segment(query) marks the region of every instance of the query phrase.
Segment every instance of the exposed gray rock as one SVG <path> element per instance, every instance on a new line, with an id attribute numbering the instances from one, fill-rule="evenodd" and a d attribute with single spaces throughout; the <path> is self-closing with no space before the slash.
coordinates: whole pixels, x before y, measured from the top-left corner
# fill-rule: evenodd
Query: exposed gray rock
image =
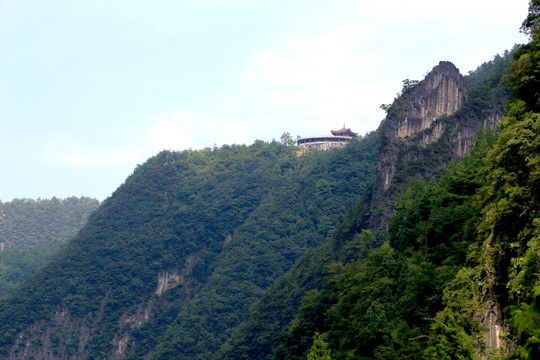
<path id="1" fill-rule="evenodd" d="M 377 232 L 387 230 L 389 218 L 394 211 L 393 205 L 398 195 L 398 189 L 417 177 L 428 179 L 441 173 L 452 159 L 459 159 L 469 153 L 480 130 L 489 127 L 494 130 L 504 114 L 504 98 L 491 109 L 483 109 L 482 116 L 473 116 L 459 113 L 467 101 L 467 87 L 465 79 L 451 62 L 441 61 L 421 82 L 405 89 L 389 108 L 387 115 L 381 127 L 383 137 L 383 141 L 377 165 L 378 178 L 373 189 L 369 220 L 369 229 Z"/>

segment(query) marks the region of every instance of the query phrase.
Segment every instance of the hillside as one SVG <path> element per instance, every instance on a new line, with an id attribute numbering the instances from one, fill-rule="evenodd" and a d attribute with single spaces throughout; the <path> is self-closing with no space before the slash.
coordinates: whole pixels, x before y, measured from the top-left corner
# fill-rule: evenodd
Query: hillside
<path id="1" fill-rule="evenodd" d="M 9 202 L 0 202 L 0 297 L 5 296 L 10 290 L 33 274 L 42 266 L 49 262 L 53 256 L 85 223 L 88 217 L 99 205 L 99 201 L 85 197 L 78 198 L 71 197 L 64 199 L 14 199 Z"/>
<path id="2" fill-rule="evenodd" d="M 305 250 L 323 243 L 331 234 L 340 217 L 366 190 L 373 179 L 379 137 L 374 133 L 350 143 L 347 147 L 326 152 L 311 152 L 299 157 L 295 147 L 258 141 L 250 146 L 226 146 L 198 151 L 162 152 L 139 167 L 89 219 L 76 237 L 40 272 L 0 302 L 0 351 L 6 358 L 74 359 L 97 358 L 139 358 L 148 355 L 158 358 L 207 358 L 228 336 L 250 306 L 275 279 L 286 271 Z"/>
<path id="3" fill-rule="evenodd" d="M 358 261 L 367 257 L 370 249 L 378 247 L 390 238 L 386 225 L 396 208 L 394 203 L 405 188 L 419 181 L 429 181 L 442 175 L 449 164 L 460 159 L 472 149 L 479 131 L 492 129 L 502 116 L 509 93 L 508 87 L 498 86 L 506 68 L 511 62 L 512 54 L 506 53 L 503 57 L 498 56 L 492 61 L 484 64 L 466 77 L 462 76 L 454 65 L 448 62 L 441 62 L 421 81 L 403 91 L 390 107 L 386 118 L 381 125 L 382 143 L 377 165 L 377 177 L 372 187 L 337 227 L 331 242 L 322 245 L 315 251 L 306 253 L 299 262 L 264 294 L 261 301 L 253 306 L 246 319 L 235 331 L 232 336 L 219 352 L 217 359 L 270 359 L 274 356 L 279 359 L 288 358 L 284 350 L 275 348 L 276 340 L 300 310 L 303 302 L 310 301 L 312 292 L 322 290 L 327 266 L 334 262 L 343 263 Z M 297 349 L 293 358 L 301 358 L 315 333 L 312 328 L 308 335 L 290 334 L 292 341 L 302 341 L 302 345 L 295 343 Z M 311 316 L 320 316 L 313 325 L 317 329 L 323 318 L 322 310 L 333 304 L 332 299 L 325 298 L 309 309 Z M 470 78 L 477 80 L 472 90 L 467 92 L 467 83 Z M 428 122 L 417 114 L 434 114 Z M 449 111 L 446 102 L 454 103 L 454 107 Z M 483 105 L 483 111 L 477 111 L 480 101 Z"/>
<path id="4" fill-rule="evenodd" d="M 136 168 L 131 176 L 90 216 L 86 225 L 52 260 L 27 281 L 0 300 L 0 358 L 7 359 L 335 359 L 535 359 L 540 357 L 540 114 L 540 1 L 533 0 L 523 28 L 531 42 L 496 57 L 464 77 L 450 61 L 439 62 L 421 81 L 406 80 L 402 91 L 386 109 L 388 114 L 377 131 L 351 141 L 345 148 L 302 153 L 285 143 L 255 141 L 251 146 L 237 145 L 196 151 L 162 152 Z"/>
<path id="5" fill-rule="evenodd" d="M 383 136 L 383 143 L 377 166 L 378 180 L 374 186 L 368 228 L 375 232 L 388 230 L 388 220 L 393 212 L 395 200 L 402 189 L 412 178 L 420 177 L 426 180 L 441 175 L 452 160 L 458 160 L 470 152 L 478 132 L 484 129 L 496 130 L 499 123 L 505 112 L 505 107 L 510 95 L 507 87 L 500 84 L 506 68 L 510 65 L 512 58 L 511 53 L 507 52 L 503 56 L 497 55 L 492 61 L 485 63 L 465 78 L 454 65 L 447 61 L 442 61 L 429 72 L 422 81 L 405 84 L 401 94 L 388 109 L 386 118 L 381 125 Z"/>
<path id="6" fill-rule="evenodd" d="M 530 43 L 517 49 L 511 58 L 507 54 L 481 66 L 465 80 L 472 87 L 461 107 L 430 122 L 420 117 L 403 127 L 410 114 L 419 110 L 413 98 L 426 92 L 421 81 L 403 92 L 404 97 L 396 99 L 383 125 L 383 140 L 378 165 L 378 179 L 364 200 L 351 210 L 335 231 L 332 241 L 307 254 L 262 297 L 215 358 L 220 359 L 353 359 L 490 359 L 502 356 L 509 359 L 539 359 L 540 311 L 538 307 L 540 291 L 539 205 L 540 103 L 540 45 L 539 20 L 540 2 L 532 2 L 523 30 L 532 36 Z M 456 149 L 456 138 L 450 129 L 486 128 L 476 140 L 468 139 L 472 153 L 456 164 L 456 151 L 441 152 L 431 156 L 423 139 L 436 133 L 430 124 L 442 126 L 437 142 L 442 139 L 447 149 Z M 449 82 L 459 95 L 463 82 L 453 77 Z M 500 119 L 497 136 L 491 129 L 494 119 Z M 448 91 L 435 91 L 450 99 Z M 510 98 L 503 118 L 503 105 Z M 476 118 L 480 123 L 464 124 Z M 407 129 L 421 129 L 412 135 Z M 507 76 L 504 70 L 512 59 Z M 449 64 L 441 64 L 454 72 Z"/>
<path id="7" fill-rule="evenodd" d="M 38 246 L 45 245 L 56 239 L 67 239 L 75 234 L 78 229 L 85 223 L 88 217 L 99 205 L 99 201 L 87 197 L 59 199 L 54 197 L 50 199 L 14 199 L 9 202 L 0 202 L 0 242 L 3 250 L 15 249 L 23 250 Z"/>

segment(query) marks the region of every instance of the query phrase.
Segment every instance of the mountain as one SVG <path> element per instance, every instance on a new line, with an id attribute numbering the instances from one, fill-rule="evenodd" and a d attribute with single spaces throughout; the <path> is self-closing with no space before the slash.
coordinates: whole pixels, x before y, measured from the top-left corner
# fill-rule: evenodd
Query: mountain
<path id="1" fill-rule="evenodd" d="M 240 322 L 248 308 L 277 277 L 287 271 L 302 253 L 326 241 L 340 218 L 366 190 L 373 179 L 379 141 L 378 135 L 373 133 L 349 143 L 347 147 L 326 152 L 313 151 L 299 156 L 295 147 L 257 141 L 252 146 L 226 146 L 198 151 L 162 152 L 142 165 L 92 214 L 83 228 L 51 262 L 25 283 L 0 301 L 0 351 L 3 358 L 76 359 L 107 358 L 208 358 L 227 338 L 231 330 Z"/>
<path id="2" fill-rule="evenodd" d="M 523 31 L 531 36 L 531 42 L 484 64 L 462 81 L 452 64 L 442 63 L 421 82 L 406 81 L 404 91 L 388 109 L 388 115 L 381 127 L 383 139 L 378 164 L 378 177 L 371 191 L 352 209 L 338 226 L 331 241 L 304 255 L 254 306 L 215 358 L 220 359 L 304 359 L 308 358 L 359 359 L 534 359 L 540 358 L 540 298 L 540 220 L 540 179 L 539 175 L 540 151 L 540 32 L 540 2 L 532 0 Z M 429 120 L 433 110 L 425 109 L 430 103 L 442 110 Z M 447 107 L 437 99 L 441 96 L 452 103 Z M 463 136 L 475 130 L 481 129 L 479 136 Z M 459 161 L 466 149 L 472 152 Z M 498 121 L 496 136 L 492 130 Z"/>
<path id="3" fill-rule="evenodd" d="M 4 296 L 18 284 L 24 281 L 42 266 L 49 262 L 55 253 L 85 224 L 88 217 L 99 205 L 99 200 L 83 197 L 79 198 L 71 197 L 64 199 L 53 198 L 49 199 L 14 199 L 9 202 L 0 202 L 0 297 Z"/>
<path id="4" fill-rule="evenodd" d="M 493 61 L 484 64 L 466 77 L 462 76 L 454 65 L 448 62 L 442 62 L 426 75 L 425 80 L 410 82 L 388 109 L 388 113 L 379 130 L 382 138 L 380 151 L 377 162 L 377 177 L 371 188 L 347 214 L 342 222 L 338 225 L 331 241 L 304 255 L 291 270 L 276 282 L 250 310 L 245 320 L 221 349 L 215 359 L 270 359 L 305 358 L 305 353 L 317 329 L 321 329 L 325 308 L 333 304 L 334 290 L 330 291 L 330 298 L 324 298 L 309 308 L 311 315 L 320 317 L 310 319 L 312 327 L 306 334 L 289 333 L 297 352 L 289 353 L 284 350 L 284 344 L 275 348 L 276 341 L 287 328 L 302 320 L 294 319 L 306 302 L 312 301 L 311 295 L 322 290 L 326 278 L 327 266 L 333 263 L 354 263 L 368 257 L 371 249 L 381 246 L 390 236 L 387 230 L 388 222 L 396 208 L 395 202 L 406 187 L 418 181 L 428 181 L 440 177 L 450 163 L 457 161 L 471 151 L 479 132 L 493 129 L 505 113 L 504 106 L 509 97 L 508 87 L 498 85 L 513 57 L 509 51 L 504 56 L 496 56 Z M 471 77 L 473 81 L 472 91 L 467 91 L 467 85 Z"/>
<path id="5" fill-rule="evenodd" d="M 463 155 L 469 148 L 455 145 L 472 143 L 473 129 L 465 134 L 453 117 L 469 104 L 464 79 L 451 63 L 442 62 L 422 81 L 407 89 L 396 99 L 379 131 L 353 141 L 347 147 L 325 152 L 315 151 L 299 156 L 295 147 L 257 142 L 250 146 L 227 146 L 199 151 L 163 152 L 139 167 L 114 194 L 101 205 L 74 239 L 42 270 L 0 303 L 0 349 L 7 358 L 80 359 L 102 358 L 121 359 L 152 359 L 265 358 L 277 351 L 284 354 L 285 345 L 272 348 L 273 340 L 299 312 L 306 297 L 319 291 L 326 280 L 324 267 L 334 261 L 350 262 L 369 255 L 370 249 L 381 244 L 377 226 L 370 232 L 377 211 L 389 207 L 399 193 L 400 186 L 410 183 L 417 175 L 427 179 L 439 175 L 450 161 Z M 489 123 L 484 116 L 466 118 L 467 125 L 477 130 Z M 386 164 L 394 164 L 391 182 L 382 182 Z M 434 114 L 429 122 L 419 125 L 416 116 L 423 112 Z M 453 109 L 436 112 L 447 101 L 456 101 Z M 258 346 L 246 345 L 245 335 Z M 453 86 L 458 90 L 451 97 L 448 88 Z M 493 100 L 493 108 L 503 106 Z M 256 347 L 264 346 L 266 354 Z M 419 103 L 427 104 L 418 111 Z"/>
<path id="6" fill-rule="evenodd" d="M 179 152 L 162 152 L 139 167 L 90 217 L 88 222 L 51 262 L 0 301 L 0 357 L 10 359 L 348 359 L 438 359 L 539 358 L 540 236 L 540 86 L 540 2 L 533 0 L 523 30 L 531 36 L 529 43 L 495 58 L 464 77 L 450 61 L 437 64 L 422 81 L 405 80 L 402 92 L 387 109 L 387 116 L 377 131 L 354 140 L 344 148 L 300 153 L 296 147 L 276 142 Z"/>
<path id="7" fill-rule="evenodd" d="M 52 241 L 60 239 L 65 240 L 73 236 L 76 232 L 86 221 L 88 217 L 99 205 L 99 201 L 88 197 L 71 197 L 64 199 L 53 198 L 49 199 L 14 199 L 9 202 L 0 202 L 0 243 L 3 250 L 17 249 L 24 250 L 34 247 L 48 244 Z"/>
<path id="8" fill-rule="evenodd" d="M 386 231 L 396 196 L 411 179 L 418 176 L 427 179 L 440 175 L 452 160 L 458 160 L 470 152 L 479 131 L 487 128 L 495 130 L 505 112 L 504 106 L 509 98 L 508 88 L 499 85 L 505 69 L 510 63 L 511 57 L 508 51 L 504 57 L 498 56 L 489 64 L 485 64 L 466 79 L 453 64 L 447 61 L 442 61 L 430 71 L 422 81 L 405 81 L 401 94 L 387 110 L 387 115 L 381 126 L 384 141 L 377 165 L 377 173 L 379 178 L 374 187 L 368 229 L 375 231 Z M 480 82 L 476 84 L 468 78 Z M 468 91 L 468 82 L 472 89 Z"/>

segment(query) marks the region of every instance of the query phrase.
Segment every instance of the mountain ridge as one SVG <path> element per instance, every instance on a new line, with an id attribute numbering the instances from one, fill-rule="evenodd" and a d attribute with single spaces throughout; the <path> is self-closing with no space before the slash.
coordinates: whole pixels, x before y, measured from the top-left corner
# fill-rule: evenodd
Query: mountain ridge
<path id="1" fill-rule="evenodd" d="M 215 316 L 224 316 L 222 324 L 232 327 L 240 321 L 240 315 L 278 275 L 287 270 L 305 249 L 316 246 L 328 236 L 339 217 L 367 187 L 373 176 L 378 141 L 375 134 L 356 140 L 346 148 L 297 156 L 295 148 L 276 143 L 255 142 L 252 146 L 227 146 L 199 151 L 162 152 L 139 167 L 89 219 L 88 223 L 53 261 L 22 286 L 0 302 L 0 348 L 3 358 L 81 359 L 88 358 L 137 358 L 150 356 L 170 326 L 181 326 L 202 308 L 221 309 Z M 217 329 L 189 326 L 192 335 L 199 329 L 201 338 L 211 330 L 215 335 L 207 340 L 219 341 L 225 334 Z M 166 277 L 177 282 L 159 295 L 159 284 Z M 213 318 L 207 318 L 208 324 L 220 325 Z M 206 300 L 199 295 L 203 291 L 207 295 Z"/>
<path id="2" fill-rule="evenodd" d="M 412 170 L 403 165 L 395 172 L 399 178 L 399 186 L 385 184 L 380 172 L 373 186 L 348 213 L 341 224 L 337 227 L 332 240 L 317 251 L 307 253 L 292 270 L 281 279 L 264 295 L 260 304 L 256 304 L 248 314 L 246 320 L 235 332 L 232 337 L 221 349 L 215 359 L 250 359 L 255 357 L 260 359 L 285 358 L 291 354 L 273 353 L 278 350 L 273 345 L 280 337 L 301 307 L 302 298 L 307 297 L 313 292 L 321 289 L 327 272 L 324 268 L 334 262 L 345 263 L 368 257 L 370 248 L 379 246 L 385 241 L 384 228 L 380 226 L 383 215 L 385 225 L 394 210 L 393 202 L 397 200 L 400 189 L 420 178 L 428 181 L 441 175 L 448 164 L 459 159 L 464 154 L 454 151 L 457 141 L 447 141 L 446 136 L 455 136 L 458 122 L 468 122 L 466 129 L 473 129 L 477 132 L 485 128 L 489 131 L 493 125 L 490 121 L 492 112 L 502 115 L 504 111 L 504 103 L 508 98 L 508 89 L 499 88 L 498 84 L 504 73 L 496 70 L 510 63 L 511 53 L 506 53 L 504 57 L 496 57 L 494 61 L 482 67 L 482 71 L 492 75 L 483 75 L 482 85 L 476 85 L 468 101 L 462 104 L 460 109 L 455 108 L 454 119 L 446 115 L 431 122 L 431 126 L 443 125 L 444 132 L 437 141 L 427 144 L 422 144 L 422 140 L 430 128 L 420 130 L 403 139 L 399 138 L 396 123 L 405 117 L 394 109 L 399 108 L 406 114 L 408 108 L 401 104 L 405 101 L 398 97 L 389 109 L 388 117 L 383 122 L 379 130 L 382 138 L 381 152 L 378 158 L 378 171 L 383 163 L 386 167 L 394 166 L 401 161 L 407 160 L 411 166 Z M 421 81 L 402 92 L 406 99 L 422 97 L 425 91 L 420 91 L 420 96 L 414 94 Z M 485 97 L 496 100 L 478 114 L 472 111 L 480 100 L 484 103 Z M 448 62 L 443 62 L 443 69 L 450 70 L 450 76 L 461 77 L 456 68 Z M 259 330 L 260 334 L 253 334 L 254 330 L 262 328 L 263 324 L 274 330 L 270 334 Z M 410 159 L 411 153 L 426 162 L 415 165 Z M 474 144 L 476 138 L 471 134 L 467 140 L 469 144 Z M 292 287 L 292 291 L 284 293 L 280 286 Z M 301 339 L 307 344 L 311 343 L 312 335 Z M 394 157 L 395 163 L 385 162 L 388 155 Z M 407 101 L 411 109 L 420 101 Z M 281 300 L 287 304 L 282 306 L 277 305 Z M 293 334 L 292 339 L 298 339 L 299 334 Z M 310 311 L 323 311 L 319 308 Z M 467 149 L 471 149 L 473 145 L 468 145 Z M 273 317 L 268 309 L 275 313 Z M 289 284 L 301 284 L 296 286 Z"/>
<path id="3" fill-rule="evenodd" d="M 462 357 L 488 357 L 491 351 L 503 353 L 499 335 L 490 337 L 496 348 L 482 340 L 486 329 L 497 331 L 502 322 L 489 316 L 494 311 L 497 318 L 504 306 L 532 299 L 531 284 L 535 283 L 538 223 L 530 220 L 538 215 L 537 183 L 538 127 L 534 104 L 512 99 L 497 138 L 491 130 L 505 113 L 504 107 L 510 93 L 506 86 L 499 86 L 505 64 L 512 62 L 509 52 L 486 68 L 489 75 L 476 75 L 476 84 L 467 92 L 467 81 L 450 62 L 442 62 L 419 83 L 408 81 L 377 131 L 358 138 L 338 150 L 308 152 L 299 157 L 296 148 L 275 142 L 178 152 L 163 151 L 135 169 L 132 175 L 94 212 L 75 238 L 41 271 L 0 301 L 0 357 L 8 359 L 249 359 L 303 359 L 320 346 L 331 350 L 333 358 L 445 358 L 456 352 Z M 526 62 L 535 50 L 534 44 L 516 50 L 516 61 Z M 514 94 L 531 85 L 513 82 L 509 85 Z M 510 75 L 523 69 L 523 62 L 511 66 Z"/>

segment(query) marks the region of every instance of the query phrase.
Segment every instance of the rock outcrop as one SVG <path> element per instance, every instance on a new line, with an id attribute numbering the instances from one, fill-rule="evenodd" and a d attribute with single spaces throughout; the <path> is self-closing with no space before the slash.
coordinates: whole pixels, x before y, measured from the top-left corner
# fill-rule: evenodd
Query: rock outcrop
<path id="1" fill-rule="evenodd" d="M 495 131 L 505 112 L 505 105 L 508 100 L 508 92 L 501 88 L 492 86 L 498 81 L 494 81 L 488 86 L 476 88 L 468 92 L 466 80 L 452 63 L 442 61 L 420 82 L 407 82 L 401 94 L 387 110 L 387 116 L 381 126 L 383 140 L 377 166 L 378 178 L 373 187 L 368 224 L 369 229 L 375 232 L 379 244 L 383 241 L 395 203 L 404 186 L 419 177 L 424 180 L 428 180 L 439 175 L 445 170 L 452 159 L 460 159 L 470 152 L 480 131 L 489 128 Z M 503 344 L 501 337 L 505 329 L 500 306 L 493 297 L 487 296 L 484 301 L 488 305 L 482 314 L 478 314 L 486 328 L 484 354 L 494 354 L 502 350 Z"/>
<path id="2" fill-rule="evenodd" d="M 395 137 L 399 139 L 404 139 L 415 135 L 424 130 L 431 128 L 435 120 L 443 116 L 448 116 L 453 114 L 462 107 L 465 101 L 466 93 L 466 83 L 464 77 L 460 74 L 458 69 L 451 63 L 442 61 L 413 89 L 408 89 L 401 97 L 395 105 L 402 109 L 387 125 L 391 126 Z"/>
<path id="3" fill-rule="evenodd" d="M 396 200 L 398 188 L 417 177 L 428 179 L 442 172 L 452 159 L 459 159 L 468 153 L 474 144 L 474 140 L 480 130 L 489 127 L 494 129 L 504 114 L 504 101 L 500 101 L 491 108 L 484 108 L 481 114 L 470 112 L 466 105 L 468 96 L 466 80 L 451 62 L 441 61 L 423 80 L 412 85 L 405 86 L 401 94 L 388 109 L 386 117 L 381 127 L 383 142 L 377 165 L 378 179 L 374 186 L 369 221 L 369 229 L 376 231 L 387 230 L 388 220 L 393 211 L 392 203 Z"/>

